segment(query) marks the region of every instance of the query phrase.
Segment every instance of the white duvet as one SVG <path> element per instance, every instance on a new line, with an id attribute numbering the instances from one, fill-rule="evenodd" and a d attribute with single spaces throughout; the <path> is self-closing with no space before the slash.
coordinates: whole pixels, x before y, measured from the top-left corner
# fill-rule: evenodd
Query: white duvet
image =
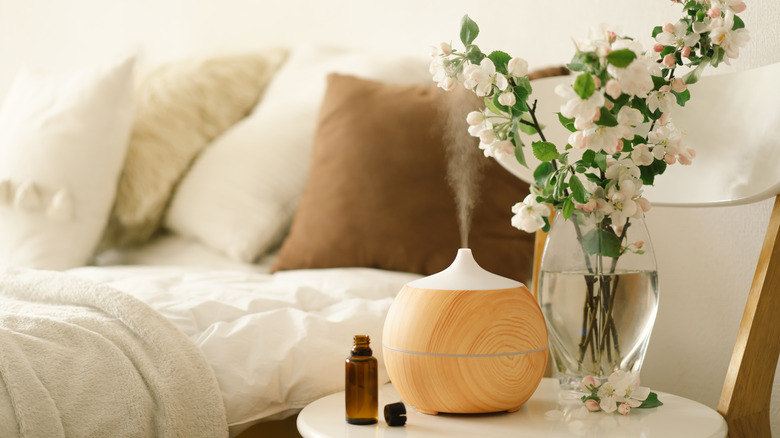
<path id="1" fill-rule="evenodd" d="M 69 270 L 71 274 L 105 283 L 138 298 L 159 312 L 187 335 L 204 353 L 215 374 L 222 394 L 232 436 L 259 420 L 280 418 L 290 415 L 315 399 L 344 388 L 344 360 L 348 354 L 354 334 L 368 334 L 373 341 L 374 353 L 382 364 L 380 341 L 385 316 L 396 294 L 404 284 L 420 277 L 414 274 L 359 268 L 289 271 L 267 275 L 268 264 L 208 267 L 219 263 L 209 259 L 206 266 L 122 266 L 85 267 Z M 176 263 L 176 256 L 156 258 L 155 254 L 173 251 L 168 244 L 132 262 Z M 207 258 L 186 261 L 192 265 Z M 182 253 L 192 258 L 191 249 Z M 381 366 L 380 379 L 386 379 Z"/>

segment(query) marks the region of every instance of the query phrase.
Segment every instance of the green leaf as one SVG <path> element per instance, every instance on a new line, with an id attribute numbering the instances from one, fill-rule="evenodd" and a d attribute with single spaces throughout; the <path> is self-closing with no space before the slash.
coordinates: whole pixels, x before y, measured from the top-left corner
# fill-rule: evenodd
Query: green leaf
<path id="1" fill-rule="evenodd" d="M 549 142 L 536 141 L 538 142 L 532 142 L 533 152 L 537 159 L 543 162 L 549 162 L 556 159 L 560 156 L 555 145 Z"/>
<path id="2" fill-rule="evenodd" d="M 554 166 L 549 162 L 543 162 L 537 166 L 533 173 L 534 181 L 538 187 L 545 187 L 548 183 L 550 177 L 554 172 Z"/>
<path id="3" fill-rule="evenodd" d="M 587 73 L 583 73 L 578 76 L 575 80 L 573 88 L 578 95 L 581 99 L 585 100 L 592 96 L 595 90 L 595 82 L 592 76 Z"/>
<path id="4" fill-rule="evenodd" d="M 590 166 L 594 165 L 595 151 L 590 149 L 586 149 L 583 153 L 581 160 L 584 164 Z"/>
<path id="5" fill-rule="evenodd" d="M 671 92 L 675 95 L 678 105 L 683 106 L 685 106 L 686 102 L 690 99 L 690 93 L 687 89 L 680 93 L 673 91 Z"/>
<path id="6" fill-rule="evenodd" d="M 735 15 L 733 17 L 734 19 L 734 23 L 732 29 L 733 30 L 737 30 L 745 27 L 745 23 L 744 22 L 739 16 Z"/>
<path id="7" fill-rule="evenodd" d="M 506 53 L 502 51 L 493 51 L 487 56 L 494 64 L 497 71 L 503 74 L 507 74 L 507 64 L 512 57 Z"/>
<path id="8" fill-rule="evenodd" d="M 515 78 L 516 86 L 517 87 L 515 88 L 520 87 L 525 91 L 528 96 L 532 93 L 533 89 L 531 85 L 530 80 L 528 77 L 521 77 L 519 78 Z"/>
<path id="9" fill-rule="evenodd" d="M 641 98 L 635 96 L 632 100 L 631 105 L 634 108 L 645 114 L 649 111 L 647 107 L 647 104 L 645 99 Z"/>
<path id="10" fill-rule="evenodd" d="M 653 408 L 658 407 L 663 405 L 663 403 L 658 399 L 658 395 L 654 392 L 650 392 L 648 396 L 638 408 Z"/>
<path id="11" fill-rule="evenodd" d="M 585 188 L 580 180 L 576 175 L 572 175 L 569 180 L 569 186 L 572 192 L 572 196 L 578 203 L 582 204 L 586 203 L 586 196 L 587 192 Z"/>
<path id="12" fill-rule="evenodd" d="M 670 82 L 664 78 L 659 76 L 651 75 L 651 78 L 653 82 L 654 86 L 654 90 L 659 90 L 662 86 L 669 85 Z"/>
<path id="13" fill-rule="evenodd" d="M 616 258 L 620 256 L 620 240 L 614 233 L 601 229 L 593 229 L 585 234 L 582 239 L 582 244 L 587 253 L 591 255 L 595 255 L 597 254 L 608 257 Z"/>
<path id="14" fill-rule="evenodd" d="M 501 114 L 505 112 L 496 104 L 497 100 L 496 97 L 498 96 L 495 96 L 491 97 L 485 97 L 484 100 L 485 105 L 487 109 L 496 114 Z"/>
<path id="15" fill-rule="evenodd" d="M 563 205 L 562 210 L 562 214 L 564 219 L 569 219 L 571 216 L 574 210 L 574 204 L 571 198 L 572 197 L 567 197 L 564 202 Z"/>
<path id="16" fill-rule="evenodd" d="M 618 122 L 614 115 L 610 111 L 604 107 L 601 107 L 600 112 L 600 119 L 594 122 L 596 125 L 610 127 L 618 126 Z"/>
<path id="17" fill-rule="evenodd" d="M 575 132 L 577 130 L 574 126 L 574 120 L 576 119 L 570 118 L 572 119 L 564 117 L 561 113 L 557 113 L 561 125 L 571 132 Z"/>
<path id="18" fill-rule="evenodd" d="M 512 140 L 515 147 L 514 151 L 515 157 L 518 162 L 525 167 L 528 167 L 524 154 L 523 149 L 523 143 L 519 135 L 518 129 L 519 127 L 519 122 L 517 119 L 513 119 L 513 131 Z"/>
<path id="19" fill-rule="evenodd" d="M 567 66 L 568 69 L 572 71 L 585 71 L 589 64 L 593 64 L 599 61 L 598 55 L 593 52 L 585 52 L 577 51 L 573 57 L 571 62 Z"/>
<path id="20" fill-rule="evenodd" d="M 594 158 L 594 163 L 600 170 L 605 172 L 607 167 L 607 162 L 606 158 L 607 158 L 606 154 L 602 153 L 597 153 Z"/>
<path id="21" fill-rule="evenodd" d="M 588 180 L 597 184 L 602 185 L 603 185 L 606 180 L 602 180 L 598 175 L 595 175 L 590 173 L 586 173 L 585 176 Z"/>
<path id="22" fill-rule="evenodd" d="M 655 38 L 659 34 L 663 32 L 662 26 L 657 26 L 653 28 L 652 34 L 652 38 Z"/>
<path id="23" fill-rule="evenodd" d="M 683 82 L 686 84 L 692 84 L 698 82 L 702 75 L 704 67 L 707 65 L 709 60 L 705 58 L 702 58 L 702 62 L 698 65 L 692 70 L 683 76 Z"/>
<path id="24" fill-rule="evenodd" d="M 674 53 L 676 49 L 674 46 L 665 46 L 663 50 L 661 51 L 659 56 L 663 59 L 663 57 L 664 57 L 668 54 Z"/>
<path id="25" fill-rule="evenodd" d="M 461 25 L 460 38 L 465 47 L 471 44 L 479 34 L 479 27 L 468 15 L 464 15 L 461 21 Z"/>
<path id="26" fill-rule="evenodd" d="M 636 57 L 636 54 L 632 50 L 628 49 L 623 49 L 610 52 L 606 58 L 607 62 L 619 68 L 624 68 L 631 64 Z"/>
<path id="27" fill-rule="evenodd" d="M 549 219 L 547 216 L 543 216 L 542 218 L 544 222 L 544 226 L 541 229 L 541 231 L 545 233 L 549 232 L 550 228 L 550 224 Z"/>

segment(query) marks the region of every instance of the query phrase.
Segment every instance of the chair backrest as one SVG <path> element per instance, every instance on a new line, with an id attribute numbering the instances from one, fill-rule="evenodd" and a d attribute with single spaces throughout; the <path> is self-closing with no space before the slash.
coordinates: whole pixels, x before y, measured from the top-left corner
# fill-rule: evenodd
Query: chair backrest
<path id="1" fill-rule="evenodd" d="M 697 150 L 695 165 L 689 167 L 671 166 L 655 185 L 646 189 L 646 196 L 654 205 L 700 207 L 745 204 L 776 197 L 719 402 L 718 410 L 727 421 L 730 437 L 771 437 L 770 416 L 770 403 L 774 377 L 780 354 L 780 323 L 776 320 L 780 314 L 780 103 L 780 63 L 752 70 L 717 76 L 705 77 L 690 87 L 693 98 L 685 107 L 672 113 L 672 121 L 687 130 L 687 142 Z M 557 144 L 565 144 L 568 133 L 554 118 L 555 103 L 542 107 L 542 100 L 559 102 L 552 91 L 557 84 L 573 79 L 552 78 L 533 82 L 534 93 L 539 96 L 539 108 L 549 115 L 540 121 L 547 126 L 547 136 Z M 546 233 L 538 232 L 536 238 L 532 290 L 537 295 L 537 282 Z M 533 182 L 531 171 L 521 166 L 510 157 L 499 161 L 511 172 L 525 181 Z M 529 165 L 532 170 L 536 164 L 530 156 Z"/>

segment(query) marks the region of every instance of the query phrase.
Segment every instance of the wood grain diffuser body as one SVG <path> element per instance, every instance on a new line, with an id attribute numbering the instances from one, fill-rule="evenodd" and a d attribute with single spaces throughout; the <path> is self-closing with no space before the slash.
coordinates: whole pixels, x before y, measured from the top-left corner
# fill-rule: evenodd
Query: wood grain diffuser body
<path id="1" fill-rule="evenodd" d="M 532 396 L 542 378 L 547 360 L 547 331 L 541 310 L 528 289 L 521 283 L 490 273 L 478 266 L 469 249 L 460 249 L 452 265 L 440 273 L 411 282 L 403 287 L 390 309 L 384 326 L 383 341 L 384 362 L 392 383 L 405 402 L 425 413 L 482 413 L 517 410 Z"/>

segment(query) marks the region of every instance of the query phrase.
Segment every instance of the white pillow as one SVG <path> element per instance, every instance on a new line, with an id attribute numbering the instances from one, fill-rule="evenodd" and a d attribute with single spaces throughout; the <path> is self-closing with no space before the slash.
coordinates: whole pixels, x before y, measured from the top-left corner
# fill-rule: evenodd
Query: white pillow
<path id="1" fill-rule="evenodd" d="M 427 83 L 431 81 L 428 71 L 429 61 L 424 58 L 391 56 L 384 53 L 348 51 L 313 47 L 304 47 L 294 51 L 270 84 L 263 98 L 250 115 L 217 138 L 198 158 L 175 192 L 165 222 L 166 226 L 177 233 L 195 238 L 238 261 L 251 262 L 279 242 L 288 228 L 304 187 L 310 163 L 310 153 L 317 123 L 317 116 L 325 91 L 327 74 L 334 72 L 398 84 Z"/>
<path id="2" fill-rule="evenodd" d="M 133 117 L 133 58 L 128 58 L 120 62 L 69 73 L 48 75 L 24 69 L 19 73 L 0 111 L 0 264 L 12 264 L 41 269 L 64 269 L 85 264 L 92 254 L 104 229 L 114 199 L 117 183 L 125 155 Z"/>

